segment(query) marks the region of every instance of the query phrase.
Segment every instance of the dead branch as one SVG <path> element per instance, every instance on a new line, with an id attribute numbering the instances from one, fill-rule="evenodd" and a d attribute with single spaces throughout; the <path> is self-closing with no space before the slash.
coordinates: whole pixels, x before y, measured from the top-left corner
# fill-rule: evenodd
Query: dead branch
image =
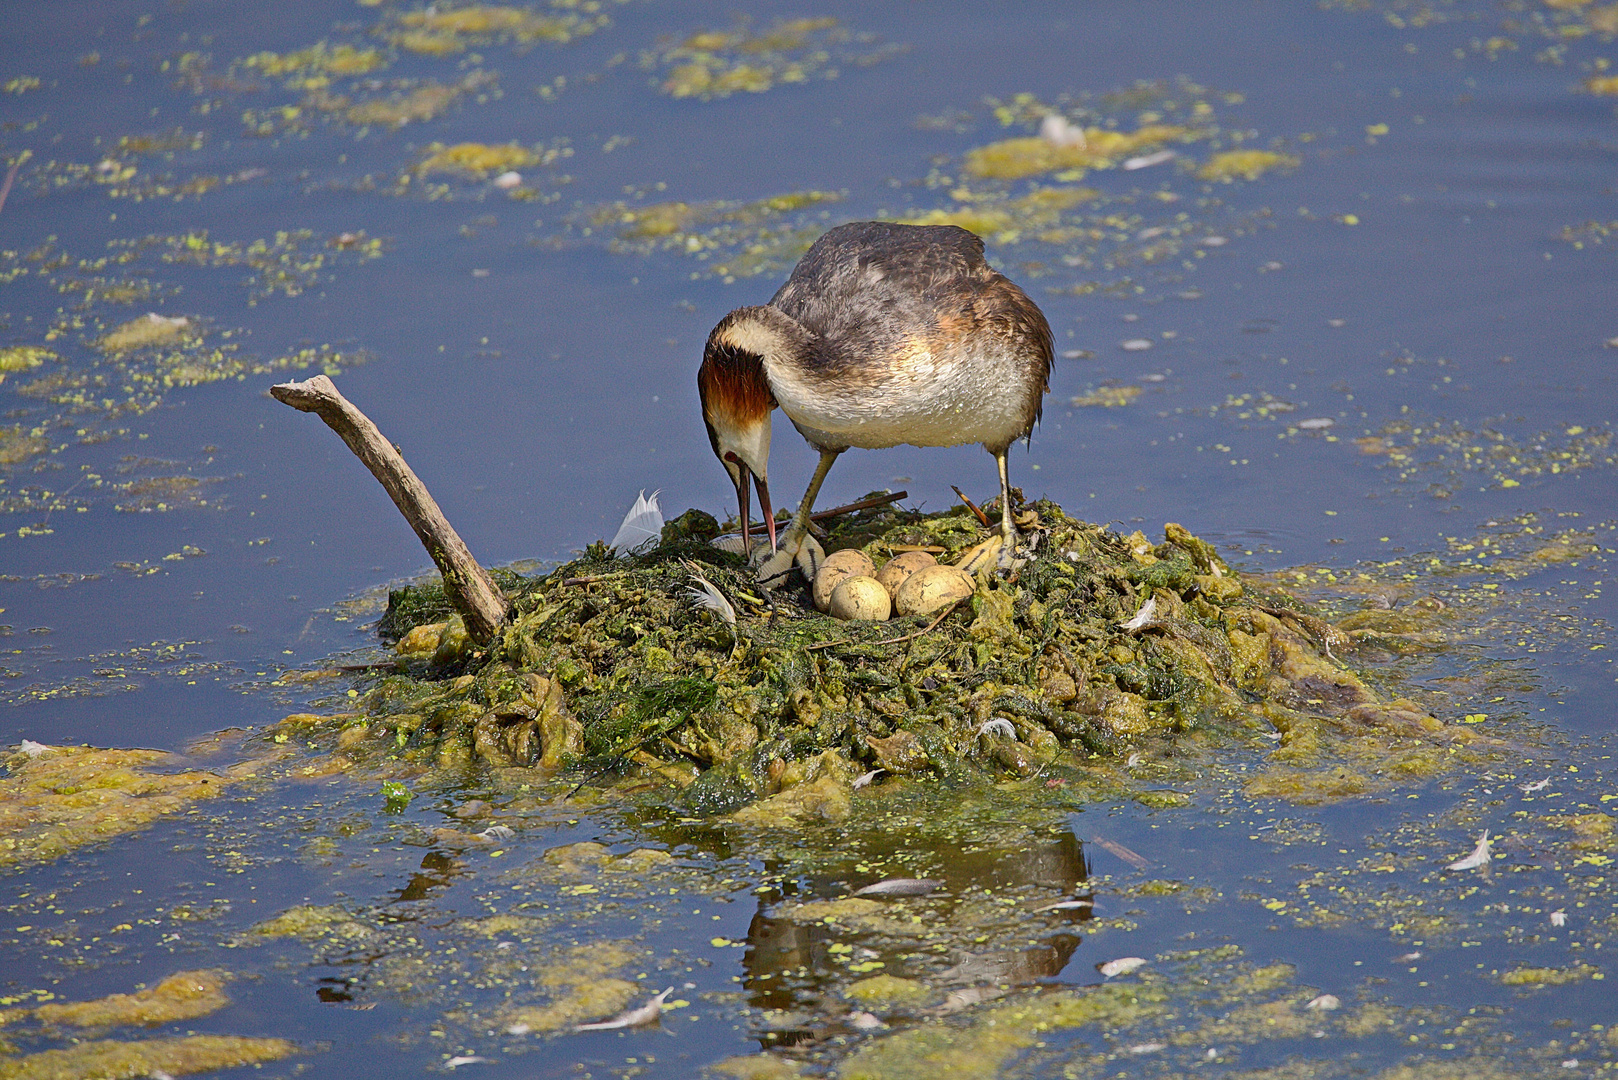
<path id="1" fill-rule="evenodd" d="M 975 516 L 983 527 L 990 528 L 990 522 L 986 514 L 957 486 L 951 484 L 952 488 L 964 504 Z"/>
<path id="2" fill-rule="evenodd" d="M 889 505 L 909 496 L 906 489 L 860 500 L 856 502 L 812 513 L 811 520 L 816 522 L 823 521 L 842 515 Z"/>
<path id="3" fill-rule="evenodd" d="M 343 397 L 329 378 L 320 374 L 308 380 L 274 385 L 269 392 L 279 401 L 301 411 L 315 413 L 337 433 L 387 491 L 442 574 L 446 594 L 463 618 L 470 638 L 479 645 L 488 645 L 507 622 L 508 603 L 444 516 L 434 499 L 400 454 L 365 414 Z"/>

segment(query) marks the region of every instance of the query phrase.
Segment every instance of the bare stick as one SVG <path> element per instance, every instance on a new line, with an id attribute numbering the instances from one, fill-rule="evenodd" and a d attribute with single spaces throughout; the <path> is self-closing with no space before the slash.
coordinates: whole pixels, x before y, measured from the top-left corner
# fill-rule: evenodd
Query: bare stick
<path id="1" fill-rule="evenodd" d="M 810 519 L 812 523 L 819 523 L 840 516 L 865 510 L 886 506 L 909 497 L 906 489 L 901 491 L 875 496 L 852 503 L 812 513 Z M 764 528 L 763 523 L 750 523 L 750 528 Z M 825 536 L 823 531 L 816 535 Z"/>
<path id="2" fill-rule="evenodd" d="M 888 505 L 908 497 L 908 491 L 901 491 L 872 497 L 841 506 L 811 514 L 811 521 L 822 521 L 846 514 Z"/>
<path id="3" fill-rule="evenodd" d="M 446 595 L 464 618 L 470 638 L 480 646 L 490 643 L 506 623 L 508 607 L 506 600 L 444 516 L 433 498 L 399 453 L 365 414 L 343 397 L 329 378 L 320 374 L 306 381 L 274 385 L 269 392 L 279 401 L 301 411 L 315 413 L 338 434 L 388 492 L 442 574 Z"/>
<path id="4" fill-rule="evenodd" d="M 968 497 L 964 494 L 958 486 L 950 485 L 961 500 L 985 528 L 990 527 L 990 523 L 985 513 Z"/>

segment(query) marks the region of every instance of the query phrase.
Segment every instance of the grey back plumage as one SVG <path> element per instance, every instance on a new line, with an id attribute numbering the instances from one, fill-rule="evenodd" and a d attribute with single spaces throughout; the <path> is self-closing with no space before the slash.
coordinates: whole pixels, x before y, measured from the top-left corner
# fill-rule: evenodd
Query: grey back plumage
<path id="1" fill-rule="evenodd" d="M 1005 388 L 1023 397 L 1028 425 L 1015 436 L 1026 437 L 1039 417 L 1053 361 L 1052 335 L 1043 314 L 1021 289 L 986 263 L 981 238 L 956 226 L 922 226 L 858 221 L 829 230 L 808 251 L 770 302 L 814 335 L 815 343 L 804 361 L 821 377 L 859 383 L 881 378 L 873 359 L 894 356 L 923 346 L 941 358 L 960 350 L 994 347 L 1022 359 L 1020 385 Z"/>

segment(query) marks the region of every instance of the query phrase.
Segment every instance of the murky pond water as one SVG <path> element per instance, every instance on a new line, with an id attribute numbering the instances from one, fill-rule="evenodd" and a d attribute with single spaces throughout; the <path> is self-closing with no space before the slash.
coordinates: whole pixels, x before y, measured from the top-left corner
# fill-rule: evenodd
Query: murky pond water
<path id="1" fill-rule="evenodd" d="M 1618 696 L 1609 631 L 1618 465 L 1618 6 L 1594 0 L 862 5 L 678 4 L 569 0 L 519 7 L 328 2 L 273 6 L 189 0 L 159 5 L 13 3 L 0 55 L 0 697 L 7 837 L 0 864 L 0 1075 L 402 1075 L 456 1069 L 526 1076 L 1017 1076 L 1609 1074 L 1618 1064 L 1613 729 Z M 732 494 L 704 439 L 692 379 L 708 329 L 731 307 L 765 301 L 810 241 L 831 224 L 871 218 L 964 224 L 1046 310 L 1059 354 L 1042 425 L 1012 463 L 1014 484 L 1125 533 L 1182 521 L 1237 566 L 1351 618 L 1359 607 L 1408 618 L 1406 645 L 1361 658 L 1373 678 L 1486 739 L 1492 751 L 1364 793 L 1256 784 L 1271 746 L 1197 739 L 1112 765 L 1135 794 L 1116 799 L 1061 776 L 872 786 L 841 823 L 783 830 L 659 813 L 656 796 L 573 794 L 502 772 L 391 790 L 273 727 L 290 713 L 339 713 L 370 684 L 318 672 L 381 657 L 373 627 L 387 589 L 427 563 L 385 496 L 327 429 L 267 397 L 270 383 L 324 371 L 395 440 L 484 563 L 551 565 L 612 532 L 639 490 L 724 515 Z M 926 510 L 996 491 L 983 451 L 902 448 L 846 455 L 821 505 L 901 487 Z M 774 486 L 792 496 L 813 470 L 813 453 L 778 423 Z M 669 987 L 661 1026 L 575 1032 Z M 31 831 L 70 798 L 128 795 L 53 831 Z M 29 754 L 30 743 L 184 751 L 186 756 Z M 1037 137 L 1050 114 L 1092 133 L 1083 152 Z M 888 877 L 934 882 L 896 895 L 850 895 Z M 1486 829 L 1493 857 L 1464 866 Z"/>

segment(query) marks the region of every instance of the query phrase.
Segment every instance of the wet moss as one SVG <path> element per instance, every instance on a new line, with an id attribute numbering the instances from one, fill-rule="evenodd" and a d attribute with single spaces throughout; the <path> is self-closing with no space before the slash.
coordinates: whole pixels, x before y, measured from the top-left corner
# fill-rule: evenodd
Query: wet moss
<path id="1" fill-rule="evenodd" d="M 132 320 L 117 327 L 105 335 L 97 344 L 102 350 L 109 353 L 120 353 L 141 349 L 175 344 L 196 333 L 189 319 L 183 316 L 168 317 L 155 313 L 150 313 L 145 316 Z"/>
<path id="2" fill-rule="evenodd" d="M 1600 969 L 1588 964 L 1580 963 L 1561 968 L 1537 967 L 1518 967 L 1499 973 L 1498 980 L 1502 985 L 1520 987 L 1558 986 L 1601 977 Z"/>
<path id="3" fill-rule="evenodd" d="M 540 161 L 540 155 L 534 151 L 515 143 L 500 145 L 467 142 L 451 145 L 433 144 L 428 155 L 417 167 L 417 174 L 424 175 L 439 172 L 461 173 L 479 177 L 532 165 Z"/>
<path id="4" fill-rule="evenodd" d="M 7 374 L 29 371 L 38 368 L 48 361 L 61 361 L 60 357 L 50 350 L 35 346 L 11 346 L 0 349 L 0 382 L 3 382 Z"/>
<path id="5" fill-rule="evenodd" d="M 349 76 L 366 74 L 386 66 L 387 62 L 383 54 L 377 49 L 362 49 L 346 44 L 331 45 L 323 41 L 304 49 L 281 54 L 266 52 L 255 54 L 242 60 L 242 65 L 271 77 L 323 75 Z"/>
<path id="6" fill-rule="evenodd" d="M 936 990 L 917 980 L 901 978 L 886 974 L 882 974 L 856 981 L 846 988 L 845 995 L 851 1000 L 867 1007 L 890 1008 L 896 1006 L 912 1007 L 936 1002 L 940 995 Z"/>
<path id="7" fill-rule="evenodd" d="M 388 32 L 388 39 L 399 48 L 422 55 L 447 56 L 462 52 L 471 45 L 508 41 L 524 44 L 542 41 L 564 43 L 592 34 L 609 24 L 606 15 L 562 11 L 552 14 L 540 14 L 526 8 L 500 5 L 471 4 L 461 7 L 403 12 L 397 17 L 398 27 Z"/>
<path id="8" fill-rule="evenodd" d="M 737 93 L 761 93 L 781 84 L 800 84 L 816 78 L 835 78 L 841 64 L 866 67 L 898 52 L 896 48 L 879 44 L 873 35 L 852 32 L 840 26 L 836 18 L 814 17 L 781 21 L 760 32 L 742 26 L 730 31 L 703 30 L 642 56 L 642 68 L 663 71 L 659 86 L 662 92 L 674 98 L 706 100 L 721 99 Z"/>
<path id="9" fill-rule="evenodd" d="M 49 451 L 51 444 L 43 435 L 42 430 L 24 428 L 21 424 L 0 429 L 0 465 L 12 465 L 21 463 Z"/>
<path id="10" fill-rule="evenodd" d="M 547 998 L 545 1004 L 521 1005 L 502 1014 L 500 1019 L 509 1034 L 553 1033 L 580 1023 L 606 1018 L 624 1009 L 643 993 L 641 985 L 630 978 L 621 977 L 635 964 L 644 961 L 644 952 L 630 942 L 609 940 L 561 949 L 538 959 L 532 966 L 534 983 Z"/>
<path id="11" fill-rule="evenodd" d="M 706 1075 L 734 1080 L 794 1080 L 803 1075 L 803 1065 L 768 1053 L 728 1058 L 707 1066 Z"/>

